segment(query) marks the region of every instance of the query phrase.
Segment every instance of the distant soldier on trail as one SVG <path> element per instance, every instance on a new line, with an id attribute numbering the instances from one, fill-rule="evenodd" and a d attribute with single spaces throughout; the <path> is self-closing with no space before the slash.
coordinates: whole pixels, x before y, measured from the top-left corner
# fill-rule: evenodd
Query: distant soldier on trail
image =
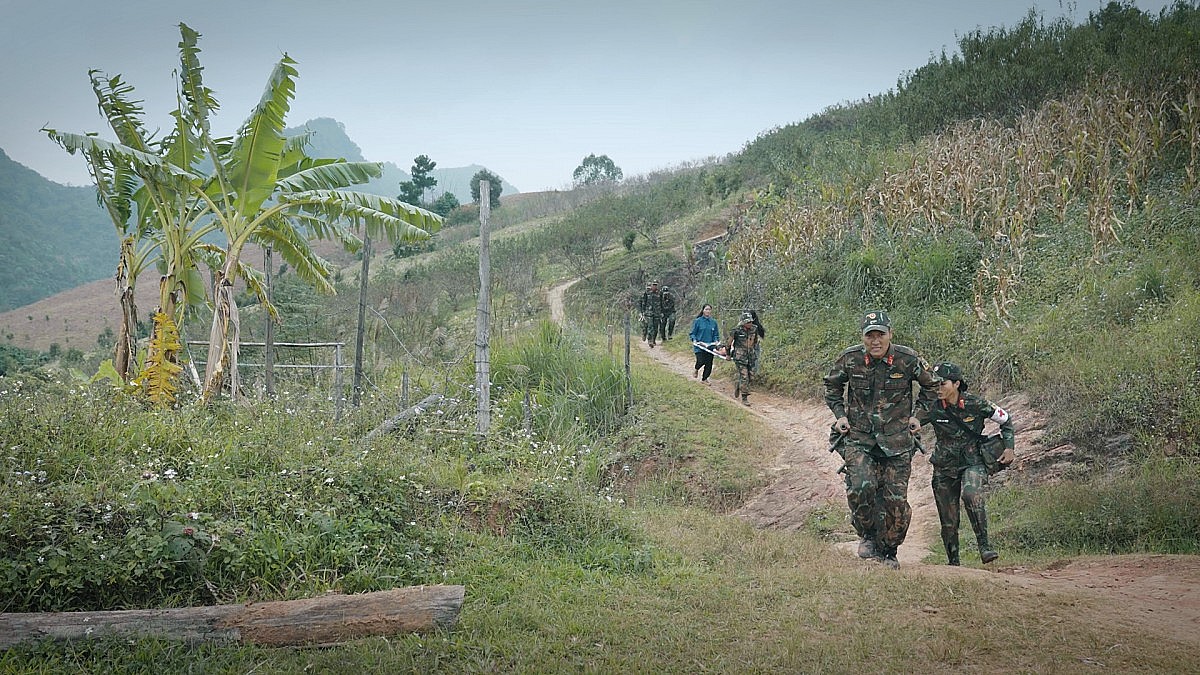
<path id="1" fill-rule="evenodd" d="M 652 281 L 640 300 L 639 309 L 642 314 L 644 323 L 644 332 L 643 339 L 648 341 L 650 348 L 656 347 L 656 339 L 659 333 L 663 307 L 662 295 L 657 281 Z"/>
<path id="2" fill-rule="evenodd" d="M 746 310 L 752 317 L 754 326 L 756 330 L 758 339 L 755 344 L 754 365 L 753 371 L 757 374 L 762 348 L 762 341 L 766 334 L 765 328 L 761 322 L 756 311 L 752 309 Z"/>
<path id="3" fill-rule="evenodd" d="M 743 405 L 749 405 L 748 398 L 750 394 L 751 377 L 755 364 L 759 335 L 752 315 L 748 311 L 741 314 L 739 325 L 731 331 L 727 347 L 727 352 L 737 368 L 737 375 L 734 395 L 740 398 Z"/>
<path id="4" fill-rule="evenodd" d="M 675 329 L 677 316 L 676 313 L 676 299 L 674 294 L 667 285 L 663 285 L 661 289 L 662 301 L 662 316 L 661 337 L 663 341 L 669 340 L 673 335 Z"/>

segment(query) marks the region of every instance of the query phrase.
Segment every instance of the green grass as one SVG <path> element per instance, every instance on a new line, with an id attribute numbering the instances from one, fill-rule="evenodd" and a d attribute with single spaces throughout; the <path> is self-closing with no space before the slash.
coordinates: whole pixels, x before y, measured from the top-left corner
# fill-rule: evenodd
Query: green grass
<path id="1" fill-rule="evenodd" d="M 825 538 L 845 521 L 839 505 L 813 516 L 804 532 L 763 531 L 725 514 L 755 493 L 780 441 L 763 432 L 752 416 L 639 356 L 634 360 L 636 403 L 609 429 L 606 396 L 588 397 L 597 410 L 548 405 L 531 433 L 506 416 L 482 442 L 473 437 L 472 406 L 455 406 L 367 446 L 357 440 L 389 411 L 376 399 L 335 426 L 320 399 L 156 412 L 57 383 L 0 379 L 0 434 L 6 439 L 0 505 L 0 581 L 8 610 L 156 607 L 312 596 L 330 590 L 357 592 L 417 583 L 463 583 L 468 591 L 458 624 L 448 631 L 363 640 L 323 650 L 184 644 L 156 639 L 20 647 L 0 655 L 2 672 L 185 672 L 202 663 L 205 672 L 433 672 L 625 672 L 906 670 L 1062 671 L 1092 657 L 1116 669 L 1179 670 L 1192 662 L 1182 647 L 1087 621 L 1061 619 L 1100 612 L 1098 601 L 998 586 L 984 578 L 895 574 L 832 550 Z M 524 360 L 538 360 L 539 388 L 549 400 L 573 391 L 570 385 L 614 366 L 591 340 L 542 328 L 499 359 L 501 382 Z M 1015 548 L 1018 509 L 1004 489 L 994 497 L 993 524 L 1002 549 Z M 579 413 L 582 432 L 550 437 Z M 1145 495 L 1161 474 L 1143 477 Z"/>
<path id="2" fill-rule="evenodd" d="M 1023 486 L 1000 491 L 988 505 L 994 524 L 995 541 L 1006 548 L 1036 556 L 1150 552 L 1161 553 L 1200 553 L 1200 525 L 1194 516 L 1196 503 L 1200 503 L 1200 464 L 1194 456 L 1152 457 L 1115 471 L 1097 471 L 1079 480 L 1046 485 Z"/>
<path id="3" fill-rule="evenodd" d="M 364 640 L 331 649 L 309 650 L 201 646 L 190 647 L 159 640 L 113 641 L 59 648 L 23 648 L 0 655 L 0 667 L 7 672 L 59 672 L 63 671 L 184 672 L 203 662 L 206 672 L 342 672 L 352 669 L 374 672 L 697 672 L 843 672 L 861 670 L 892 672 L 918 667 L 933 672 L 985 671 L 1056 672 L 1077 670 L 1082 659 L 1098 660 L 1115 670 L 1173 671 L 1190 667 L 1190 654 L 1180 646 L 1131 631 L 1114 634 L 1084 621 L 1064 620 L 1096 611 L 1089 601 L 1058 593 L 1034 595 L 980 578 L 883 573 L 877 566 L 832 553 L 826 545 L 805 534 L 756 530 L 736 520 L 691 509 L 664 507 L 642 511 L 637 516 L 655 553 L 652 568 L 628 572 L 587 570 L 551 555 L 534 555 L 505 540 L 481 537 L 465 549 L 446 579 L 467 585 L 468 593 L 459 624 L 450 631 Z"/>

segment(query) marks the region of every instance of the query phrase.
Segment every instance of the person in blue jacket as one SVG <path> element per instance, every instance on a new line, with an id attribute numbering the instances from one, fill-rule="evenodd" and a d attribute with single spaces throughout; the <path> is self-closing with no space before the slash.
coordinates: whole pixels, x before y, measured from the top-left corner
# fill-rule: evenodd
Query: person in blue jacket
<path id="1" fill-rule="evenodd" d="M 707 382 L 712 372 L 714 353 L 695 345 L 696 342 L 710 349 L 716 349 L 720 343 L 719 327 L 716 320 L 712 317 L 713 309 L 710 304 L 704 304 L 700 312 L 694 320 L 689 335 L 690 340 L 694 343 L 695 363 L 694 378 L 699 377 L 703 368 L 702 381 Z"/>

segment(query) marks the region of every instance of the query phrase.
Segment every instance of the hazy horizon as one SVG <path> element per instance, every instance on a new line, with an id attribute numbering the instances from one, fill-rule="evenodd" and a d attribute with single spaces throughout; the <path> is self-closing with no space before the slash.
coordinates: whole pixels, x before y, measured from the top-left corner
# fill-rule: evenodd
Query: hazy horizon
<path id="1" fill-rule="evenodd" d="M 44 125 L 66 131 L 107 133 L 88 81 L 89 68 L 122 75 L 145 101 L 149 128 L 166 128 L 175 104 L 173 73 L 178 67 L 179 22 L 199 31 L 206 82 L 221 103 L 214 130 L 231 134 L 258 101 L 272 67 L 285 52 L 298 62 L 299 79 L 287 124 L 294 127 L 319 116 L 338 119 L 369 161 L 390 161 L 407 170 L 414 156 L 427 154 L 443 168 L 482 164 L 524 192 L 570 187 L 572 171 L 587 154 L 606 154 L 630 176 L 735 152 L 766 130 L 801 121 L 823 109 L 893 89 L 898 78 L 942 52 L 956 53 L 958 37 L 976 29 L 1015 25 L 1033 8 L 1048 22 L 1066 15 L 1077 23 L 1107 3 L 1011 0 L 817 3 L 754 0 L 738 3 L 673 0 L 645 3 L 625 0 L 593 5 L 534 0 L 481 4 L 459 0 L 406 8 L 378 0 L 343 3 L 335 13 L 310 0 L 269 0 L 251 5 L 222 0 L 199 5 L 170 0 L 126 0 L 116 7 L 80 0 L 0 1 L 0 61 L 7 65 L 0 73 L 0 146 L 12 159 L 59 183 L 90 185 L 83 159 L 68 155 L 38 130 Z M 1168 2 L 1134 2 L 1143 11 L 1157 14 Z"/>

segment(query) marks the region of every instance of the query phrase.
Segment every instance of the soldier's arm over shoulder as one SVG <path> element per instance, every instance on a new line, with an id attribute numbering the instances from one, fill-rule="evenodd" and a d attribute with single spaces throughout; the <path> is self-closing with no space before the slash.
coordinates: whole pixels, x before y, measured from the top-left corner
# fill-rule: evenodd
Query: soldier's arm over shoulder
<path id="1" fill-rule="evenodd" d="M 942 378 L 936 375 L 929 363 L 915 353 L 915 351 L 909 350 L 916 359 L 916 373 L 915 378 L 920 386 L 917 405 L 918 410 L 927 413 L 932 410 L 933 405 L 937 398 L 937 390 Z"/>

